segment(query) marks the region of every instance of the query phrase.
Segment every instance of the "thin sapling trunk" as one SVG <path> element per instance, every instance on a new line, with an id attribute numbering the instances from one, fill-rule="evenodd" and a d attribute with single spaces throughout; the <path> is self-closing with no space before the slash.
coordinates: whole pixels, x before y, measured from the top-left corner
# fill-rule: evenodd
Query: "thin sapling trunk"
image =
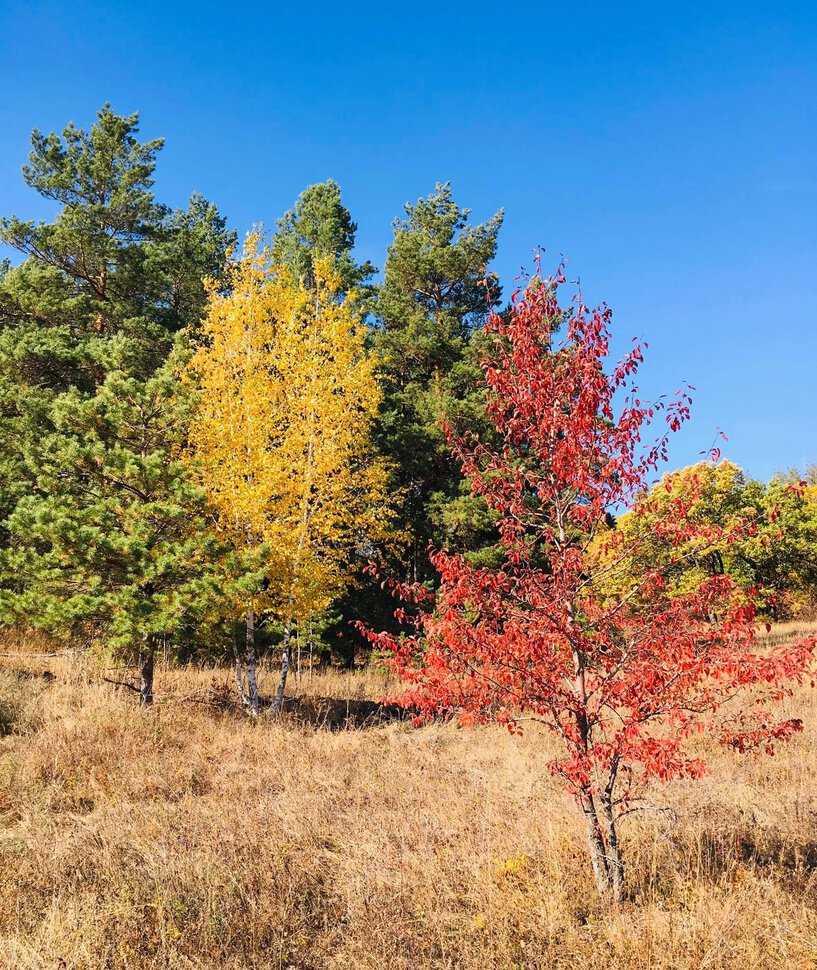
<path id="1" fill-rule="evenodd" d="M 255 640 L 255 615 L 254 610 L 252 606 L 247 608 L 246 620 L 246 633 L 244 663 L 247 687 L 247 704 L 250 713 L 254 718 L 259 712 L 259 700 L 257 682 Z"/>
<path id="2" fill-rule="evenodd" d="M 280 713 L 283 707 L 284 698 L 287 679 L 290 663 L 291 641 L 291 634 L 292 620 L 288 618 L 284 625 L 284 632 L 282 649 L 281 668 L 279 683 L 276 695 L 273 702 L 273 709 L 274 713 Z"/>
<path id="3" fill-rule="evenodd" d="M 600 894 L 607 895 L 610 889 L 610 875 L 605 842 L 595 801 L 592 794 L 588 792 L 581 795 L 580 802 L 587 826 L 587 833 L 588 847 L 595 884 Z"/>
<path id="4" fill-rule="evenodd" d="M 155 643 L 153 638 L 146 634 L 143 639 L 143 644 L 140 653 L 140 705 L 147 707 L 151 706 L 153 702 L 154 663 L 155 659 Z"/>
<path id="5" fill-rule="evenodd" d="M 233 644 L 233 649 L 235 665 L 235 673 L 236 685 L 239 702 L 243 708 L 247 708 L 249 701 L 245 688 L 244 679 L 244 671 L 242 657 L 238 644 L 235 640 Z"/>

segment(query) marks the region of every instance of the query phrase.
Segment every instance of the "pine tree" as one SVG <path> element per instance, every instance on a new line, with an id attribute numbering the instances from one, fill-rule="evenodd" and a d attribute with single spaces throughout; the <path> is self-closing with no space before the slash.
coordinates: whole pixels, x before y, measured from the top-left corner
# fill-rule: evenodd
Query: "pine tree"
<path id="1" fill-rule="evenodd" d="M 459 435 L 473 430 L 487 433 L 480 365 L 484 352 L 483 322 L 489 309 L 500 301 L 500 288 L 486 267 L 494 257 L 503 216 L 501 211 L 482 224 L 469 225 L 470 210 L 459 207 L 448 184 L 438 184 L 431 195 L 405 207 L 406 218 L 397 220 L 374 310 L 378 321 L 372 335 L 372 347 L 380 359 L 385 395 L 378 422 L 377 444 L 393 468 L 392 488 L 400 495 L 396 525 L 406 544 L 399 561 L 389 565 L 414 581 L 434 579 L 427 551 L 430 541 L 489 560 L 496 540 L 492 516 L 484 502 L 474 498 L 448 448 L 443 422 Z M 378 584 L 371 581 L 351 590 L 338 607 L 342 617 L 332 642 L 342 645 L 349 663 L 360 640 L 350 628 L 350 620 L 363 615 L 375 623 L 388 624 L 392 611 Z"/>
<path id="2" fill-rule="evenodd" d="M 457 434 L 483 421 L 477 334 L 489 309 L 500 301 L 499 287 L 486 269 L 496 253 L 497 236 L 503 219 L 501 211 L 481 225 L 468 225 L 469 211 L 455 203 L 449 184 L 443 184 L 428 197 L 406 207 L 406 219 L 396 221 L 376 308 L 381 325 L 375 336 L 375 346 L 382 359 L 387 392 L 381 420 L 381 442 L 385 453 L 398 466 L 397 478 L 407 491 L 402 513 L 405 527 L 411 532 L 411 578 L 420 580 L 429 574 L 426 546 L 430 540 L 451 539 L 445 533 L 446 511 L 461 498 L 462 475 L 450 457 L 441 421 L 447 422 Z"/>
<path id="3" fill-rule="evenodd" d="M 315 283 L 315 259 L 328 259 L 339 281 L 338 292 L 344 294 L 355 288 L 361 296 L 371 295 L 371 288 L 366 285 L 377 269 L 369 262 L 357 263 L 352 255 L 358 226 L 353 222 L 349 210 L 343 205 L 340 188 L 332 179 L 308 186 L 300 196 L 294 207 L 278 220 L 278 230 L 273 241 L 272 252 L 274 262 L 281 267 L 287 267 L 295 280 L 311 288 Z"/>
<path id="4" fill-rule="evenodd" d="M 106 104 L 87 133 L 70 123 L 61 135 L 34 132 L 29 163 L 22 171 L 27 184 L 60 207 L 53 222 L 26 222 L 14 217 L 0 221 L 0 239 L 26 256 L 21 264 L 7 270 L 0 282 L 0 428 L 5 439 L 2 489 L 6 546 L 3 557 L 2 615 L 6 622 L 25 622 L 56 632 L 101 639 L 127 655 L 140 655 L 143 702 L 151 703 L 153 651 L 158 638 L 169 638 L 203 599 L 215 559 L 213 541 L 205 527 L 203 497 L 179 459 L 187 404 L 174 376 L 181 328 L 197 319 L 205 302 L 202 274 L 218 274 L 232 239 L 215 208 L 196 196 L 187 211 L 173 213 L 152 198 L 153 174 L 161 140 L 138 141 L 138 115 L 118 116 Z"/>

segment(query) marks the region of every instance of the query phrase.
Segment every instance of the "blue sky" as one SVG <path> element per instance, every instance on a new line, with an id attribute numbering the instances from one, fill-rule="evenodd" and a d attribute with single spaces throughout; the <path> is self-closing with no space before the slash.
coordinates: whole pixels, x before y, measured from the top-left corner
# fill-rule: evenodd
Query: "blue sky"
<path id="1" fill-rule="evenodd" d="M 122 112 L 141 110 L 143 136 L 167 138 L 158 170 L 157 196 L 175 205 L 197 190 L 212 198 L 242 234 L 253 222 L 272 223 L 308 183 L 334 177 L 359 225 L 358 254 L 382 266 L 394 216 L 438 181 L 451 179 L 457 199 L 481 219 L 502 206 L 507 211 L 496 267 L 508 287 L 537 244 L 545 248 L 544 266 L 565 254 L 589 301 L 610 303 L 621 350 L 637 335 L 651 344 L 641 384 L 648 394 L 675 390 L 683 379 L 695 385 L 693 420 L 672 445 L 672 464 L 689 464 L 711 443 L 717 425 L 730 436 L 724 453 L 756 476 L 767 477 L 780 467 L 817 461 L 817 6 L 814 2 L 542 3 L 536 5 L 428 3 L 393 5 L 338 3 L 265 4 L 29 2 L 0 4 L 0 62 L 4 93 L 0 109 L 0 212 L 35 217 L 48 213 L 18 176 L 32 127 L 60 130 L 69 119 L 87 126 L 104 100 Z"/>

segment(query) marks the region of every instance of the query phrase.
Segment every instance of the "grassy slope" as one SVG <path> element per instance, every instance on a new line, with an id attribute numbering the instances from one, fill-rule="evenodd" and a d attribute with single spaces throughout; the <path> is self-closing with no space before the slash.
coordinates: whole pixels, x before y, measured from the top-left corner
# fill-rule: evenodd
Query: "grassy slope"
<path id="1" fill-rule="evenodd" d="M 128 694 L 106 685 L 88 659 L 0 657 L 0 723 L 13 731 L 0 738 L 0 967 L 16 968 L 481 968 L 817 968 L 817 697 L 804 690 L 789 706 L 806 720 L 806 732 L 773 759 L 756 760 L 718 751 L 706 781 L 674 784 L 656 793 L 656 807 L 672 804 L 678 813 L 652 812 L 633 817 L 625 830 L 634 902 L 609 913 L 593 898 L 579 819 L 546 772 L 550 741 L 535 730 L 516 740 L 499 729 L 460 730 L 452 726 L 411 727 L 400 722 L 336 732 L 296 721 L 253 723 L 203 702 L 229 686 L 229 673 L 159 670 L 157 708 L 143 715 Z M 302 694 L 373 699 L 384 689 L 378 676 L 326 674 L 302 685 Z M 9 639 L 0 649 L 17 654 L 38 648 Z"/>

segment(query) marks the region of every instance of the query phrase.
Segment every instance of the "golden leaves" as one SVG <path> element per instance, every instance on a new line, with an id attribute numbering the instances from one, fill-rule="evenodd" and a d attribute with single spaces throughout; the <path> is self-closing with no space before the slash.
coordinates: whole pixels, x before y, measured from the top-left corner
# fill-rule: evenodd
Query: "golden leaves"
<path id="1" fill-rule="evenodd" d="M 232 265 L 226 290 L 212 286 L 200 344 L 189 366 L 199 388 L 199 403 L 190 434 L 192 457 L 221 524 L 240 545 L 266 544 L 269 554 L 267 606 L 282 618 L 302 616 L 325 607 L 349 581 L 352 561 L 386 536 L 390 519 L 386 467 L 371 455 L 370 428 L 381 398 L 374 362 L 366 352 L 364 326 L 353 295 L 339 292 L 340 282 L 329 261 L 316 258 L 314 288 L 298 284 L 271 262 L 270 253 L 256 233 L 248 238 L 242 258 Z"/>

